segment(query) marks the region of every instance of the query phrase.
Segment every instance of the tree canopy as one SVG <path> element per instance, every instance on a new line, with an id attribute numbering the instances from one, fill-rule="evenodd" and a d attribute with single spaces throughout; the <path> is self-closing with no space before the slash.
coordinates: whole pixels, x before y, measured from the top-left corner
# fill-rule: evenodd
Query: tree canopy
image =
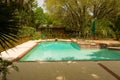
<path id="1" fill-rule="evenodd" d="M 79 31 L 79 37 L 84 37 L 84 36 L 87 32 L 91 33 L 91 26 L 92 20 L 96 18 L 96 34 L 100 35 L 104 37 L 110 35 L 111 35 L 113 38 L 115 34 L 117 39 L 118 37 L 116 36 L 120 34 L 119 33 L 120 29 L 116 27 L 118 26 L 120 26 L 119 24 L 117 26 L 116 23 L 119 23 L 116 20 L 119 20 L 117 15 L 120 13 L 120 5 L 119 7 L 120 1 L 116 0 L 45 0 L 46 8 L 47 9 L 49 14 L 51 15 L 54 20 L 58 21 L 63 25 L 71 29 L 74 29 Z M 114 31 L 115 27 L 117 30 L 115 33 Z M 86 33 L 86 29 L 88 30 Z"/>

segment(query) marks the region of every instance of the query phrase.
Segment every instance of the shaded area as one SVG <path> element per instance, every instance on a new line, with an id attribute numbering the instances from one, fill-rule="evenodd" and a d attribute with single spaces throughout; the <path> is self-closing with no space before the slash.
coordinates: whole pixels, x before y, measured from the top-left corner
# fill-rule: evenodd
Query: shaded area
<path id="1" fill-rule="evenodd" d="M 94 52 L 92 53 L 94 54 L 89 54 L 87 55 L 91 57 L 91 60 L 120 60 L 120 51 L 115 50 L 103 49 L 98 50 L 100 51 Z"/>
<path id="2" fill-rule="evenodd" d="M 71 42 L 71 46 L 76 49 L 79 50 L 80 50 L 80 46 L 76 43 L 75 42 Z"/>

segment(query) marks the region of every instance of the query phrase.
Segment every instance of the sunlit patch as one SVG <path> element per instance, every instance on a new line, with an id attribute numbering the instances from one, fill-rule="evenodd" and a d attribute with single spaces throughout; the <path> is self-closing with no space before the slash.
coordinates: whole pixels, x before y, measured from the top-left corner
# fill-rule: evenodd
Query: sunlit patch
<path id="1" fill-rule="evenodd" d="M 56 80 L 65 80 L 64 76 L 58 76 L 57 75 Z"/>
<path id="2" fill-rule="evenodd" d="M 92 77 L 96 79 L 97 79 L 101 78 L 99 76 L 95 74 L 91 74 Z"/>

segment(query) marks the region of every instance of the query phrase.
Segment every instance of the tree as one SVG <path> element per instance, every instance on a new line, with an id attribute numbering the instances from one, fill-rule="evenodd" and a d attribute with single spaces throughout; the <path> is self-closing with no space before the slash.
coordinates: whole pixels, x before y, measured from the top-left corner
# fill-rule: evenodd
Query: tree
<path id="1" fill-rule="evenodd" d="M 6 49 L 13 46 L 14 45 L 14 41 L 15 43 L 17 38 L 16 36 L 18 29 L 18 23 L 19 19 L 17 17 L 16 11 L 17 11 L 14 5 L 9 5 L 5 3 L 0 3 L 0 8 L 1 6 L 0 11 L 0 28 L 1 26 L 0 31 L 0 46 L 4 49 Z"/>
<path id="2" fill-rule="evenodd" d="M 10 5 L 14 4 L 14 5 L 16 8 L 17 10 L 18 8 L 18 12 L 20 25 L 23 25 L 21 24 L 26 25 L 24 24 L 30 25 L 31 24 L 33 19 L 32 20 L 33 13 L 32 9 L 33 5 L 32 5 L 35 0 L 1 0 L 0 2 L 3 3 L 9 4 Z"/>
<path id="3" fill-rule="evenodd" d="M 34 24 L 36 28 L 37 30 L 40 25 L 45 23 L 45 15 L 42 8 L 41 7 L 37 7 L 34 11 L 34 18 L 35 24 Z"/>
<path id="4" fill-rule="evenodd" d="M 17 16 L 17 10 L 14 3 L 9 4 L 2 2 L 0 2 L 0 48 L 1 48 L 3 48 L 3 50 L 5 50 L 11 47 L 13 47 L 14 43 L 15 42 L 17 41 L 17 37 L 16 35 L 19 28 L 18 29 L 18 24 L 19 20 Z M 0 58 L 0 72 L 2 76 L 2 80 L 7 80 L 6 77 L 6 75 L 8 71 L 8 68 L 11 64 L 11 67 L 15 67 L 12 62 L 7 60 L 2 60 L 4 59 Z M 0 53 L 3 51 L 0 49 Z"/>
<path id="5" fill-rule="evenodd" d="M 86 29 L 90 30 L 87 32 L 91 32 L 91 21 L 96 18 L 96 22 L 97 22 L 96 24 L 96 29 L 100 29 L 101 28 L 97 28 L 97 27 L 101 27 L 104 28 L 104 32 L 107 33 L 107 32 L 111 32 L 112 36 L 114 35 L 113 30 L 112 28 L 115 23 L 116 20 L 115 20 L 117 13 L 119 13 L 120 10 L 118 10 L 120 1 L 112 0 L 89 0 L 91 1 L 87 0 L 45 0 L 46 6 L 48 7 L 46 7 L 48 11 L 48 12 L 52 17 L 53 19 L 58 21 L 62 23 L 61 24 L 66 26 L 72 30 L 73 28 L 73 30 L 77 30 L 79 31 L 79 35 L 80 37 L 84 37 L 86 33 Z M 99 34 L 104 35 L 103 33 L 103 29 L 99 30 L 95 30 L 95 31 L 100 33 Z M 100 23 L 102 22 L 103 24 Z M 116 27 L 115 24 L 114 26 Z M 97 34 L 99 33 L 95 33 Z M 108 21 L 105 21 L 106 20 Z"/>
<path id="6" fill-rule="evenodd" d="M 0 28 L 1 26 L 0 31 L 0 48 L 6 49 L 11 47 L 15 44 L 12 44 L 17 41 L 17 39 L 16 41 L 17 37 L 16 35 L 21 25 L 31 25 L 28 23 L 31 23 L 32 17 L 31 19 L 31 14 L 29 15 L 27 14 L 32 12 L 32 2 L 35 0 L 28 0 L 30 1 L 26 0 L 1 0 L 0 3 Z M 2 51 L 1 49 L 0 52 Z M 21 24 L 22 23 L 24 24 Z"/>
<path id="7" fill-rule="evenodd" d="M 0 54 L 2 51 L 14 46 L 14 44 L 12 43 L 16 42 L 18 37 L 16 36 L 18 35 L 16 35 L 19 29 L 19 27 L 21 24 L 20 25 L 22 18 L 22 10 L 23 12 L 26 11 L 28 13 L 32 11 L 31 6 L 32 1 L 35 1 L 33 0 L 28 0 L 30 1 L 26 0 L 0 0 L 0 48 L 3 48 L 3 50 L 0 49 Z M 0 58 L 0 71 L 2 75 L 2 80 L 7 80 L 6 75 L 9 69 L 7 68 L 11 67 L 16 69 L 17 71 L 18 69 L 17 67 L 13 65 L 13 62 Z M 26 22 L 30 22 L 29 19 L 30 21 L 31 17 L 27 16 L 27 18 Z"/>
<path id="8" fill-rule="evenodd" d="M 88 3 L 87 0 L 56 0 L 58 1 L 53 0 L 49 1 L 51 0 L 46 0 L 47 9 L 48 9 L 50 14 L 54 16 L 51 17 L 55 18 L 55 20 L 62 22 L 60 23 L 66 26 L 70 29 L 79 31 L 79 36 L 83 37 L 84 35 L 84 28 L 88 25 L 86 24 L 88 21 L 88 19 L 86 19 L 88 15 L 89 14 L 85 11 L 87 11 L 87 7 Z"/>
<path id="9" fill-rule="evenodd" d="M 20 25 L 25 25 L 30 26 L 34 24 L 32 24 L 33 22 L 33 12 L 32 8 L 33 6 L 33 2 L 36 0 L 15 0 L 16 7 L 18 8 L 19 12 L 19 19 Z"/>
<path id="10" fill-rule="evenodd" d="M 114 26 L 112 26 L 113 31 L 116 31 L 114 32 L 115 34 L 115 38 L 116 40 L 120 40 L 120 14 L 119 14 L 117 15 L 116 16 L 116 17 L 113 23 L 114 23 Z"/>

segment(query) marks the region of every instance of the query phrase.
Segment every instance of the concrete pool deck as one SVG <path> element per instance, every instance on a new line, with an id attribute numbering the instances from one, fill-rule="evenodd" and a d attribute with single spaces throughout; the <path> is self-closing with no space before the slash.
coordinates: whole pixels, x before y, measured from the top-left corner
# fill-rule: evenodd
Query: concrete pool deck
<path id="1" fill-rule="evenodd" d="M 62 62 L 15 62 L 13 63 L 19 67 L 19 72 L 17 72 L 11 69 L 10 71 L 11 73 L 7 75 L 8 80 L 120 80 L 120 61 L 67 61 L 69 62 L 66 61 Z M 99 65 L 100 64 L 102 65 Z"/>
<path id="2" fill-rule="evenodd" d="M 12 61 L 13 60 L 20 57 L 26 53 L 30 50 L 36 45 L 37 45 L 37 42 L 33 40 L 29 40 L 31 41 L 28 41 L 15 47 L 2 52 L 0 56 L 4 59 L 7 59 Z"/>

